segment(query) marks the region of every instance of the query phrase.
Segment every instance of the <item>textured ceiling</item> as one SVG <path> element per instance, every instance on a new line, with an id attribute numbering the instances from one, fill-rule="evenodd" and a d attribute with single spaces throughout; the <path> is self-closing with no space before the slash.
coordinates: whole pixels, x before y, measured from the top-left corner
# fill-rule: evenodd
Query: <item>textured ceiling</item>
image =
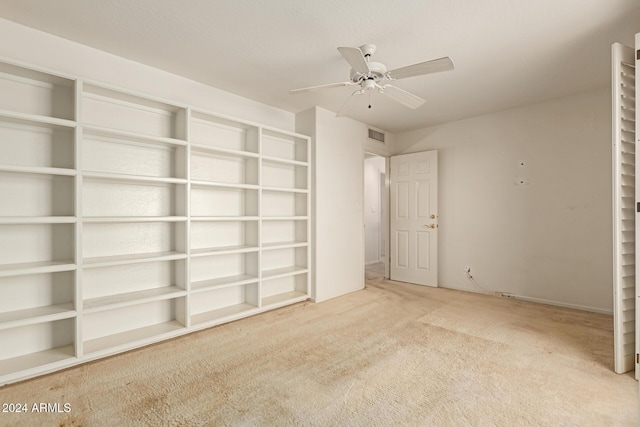
<path id="1" fill-rule="evenodd" d="M 640 32 L 640 3 L 636 0 L 432 0 L 428 1 L 412 0 L 232 0 L 0 0 L 0 17 L 190 78 L 288 111 L 297 112 L 317 105 L 336 112 L 354 88 L 343 88 L 295 96 L 287 94 L 290 89 L 348 80 L 349 67 L 336 50 L 338 46 L 358 46 L 370 42 L 379 46 L 373 60 L 385 63 L 389 69 L 450 55 L 457 66 L 454 71 L 402 80 L 394 84 L 427 99 L 426 104 L 414 111 L 376 93 L 371 98 L 372 109 L 368 109 L 366 95 L 350 106 L 347 116 L 395 133 L 608 86 L 610 46 L 615 40 L 632 45 L 634 32 Z"/>

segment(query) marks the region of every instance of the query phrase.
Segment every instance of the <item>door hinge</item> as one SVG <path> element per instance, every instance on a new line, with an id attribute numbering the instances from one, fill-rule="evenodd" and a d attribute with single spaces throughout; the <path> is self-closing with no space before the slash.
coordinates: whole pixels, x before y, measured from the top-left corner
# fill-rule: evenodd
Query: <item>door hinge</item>
<path id="1" fill-rule="evenodd" d="M 640 354 L 636 353 L 636 364 L 640 364 Z"/>

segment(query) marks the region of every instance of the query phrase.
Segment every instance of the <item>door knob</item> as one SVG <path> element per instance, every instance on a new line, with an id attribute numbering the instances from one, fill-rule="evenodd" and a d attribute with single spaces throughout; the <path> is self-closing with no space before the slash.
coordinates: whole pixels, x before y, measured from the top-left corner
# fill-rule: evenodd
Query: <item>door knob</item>
<path id="1" fill-rule="evenodd" d="M 424 226 L 428 228 L 434 229 L 436 228 L 435 224 L 425 224 Z"/>

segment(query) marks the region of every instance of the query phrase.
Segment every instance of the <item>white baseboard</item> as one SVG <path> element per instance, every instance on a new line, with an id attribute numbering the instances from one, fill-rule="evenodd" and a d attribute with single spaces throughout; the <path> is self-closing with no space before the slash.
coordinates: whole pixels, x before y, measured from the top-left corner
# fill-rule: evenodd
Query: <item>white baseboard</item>
<path id="1" fill-rule="evenodd" d="M 611 310 L 594 307 L 563 302 L 539 298 L 525 296 L 504 292 L 514 299 L 530 302 L 543 304 L 592 312 L 602 314 L 612 315 L 613 311 Z M 439 287 L 444 288 L 467 292 L 478 293 L 488 295 L 492 295 L 494 294 L 484 292 L 473 288 L 465 288 L 452 285 L 442 285 Z"/>
<path id="2" fill-rule="evenodd" d="M 365 262 L 365 265 L 377 264 L 384 261 L 376 260 L 375 260 L 373 261 Z"/>
<path id="3" fill-rule="evenodd" d="M 598 313 L 603 314 L 612 315 L 613 311 L 611 310 L 588 306 L 561 302 L 539 298 L 530 297 L 518 295 L 513 295 L 514 298 L 519 300 L 550 305 L 568 308 L 586 311 Z"/>

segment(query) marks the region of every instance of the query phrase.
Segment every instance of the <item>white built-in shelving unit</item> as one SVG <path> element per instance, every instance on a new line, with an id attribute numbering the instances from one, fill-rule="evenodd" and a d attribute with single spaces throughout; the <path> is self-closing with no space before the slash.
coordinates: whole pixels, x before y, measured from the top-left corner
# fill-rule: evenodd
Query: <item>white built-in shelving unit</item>
<path id="1" fill-rule="evenodd" d="M 0 384 L 23 379 L 307 299 L 310 283 L 310 141 L 307 137 L 90 82 L 4 61 L 0 66 L 0 314 Z"/>

